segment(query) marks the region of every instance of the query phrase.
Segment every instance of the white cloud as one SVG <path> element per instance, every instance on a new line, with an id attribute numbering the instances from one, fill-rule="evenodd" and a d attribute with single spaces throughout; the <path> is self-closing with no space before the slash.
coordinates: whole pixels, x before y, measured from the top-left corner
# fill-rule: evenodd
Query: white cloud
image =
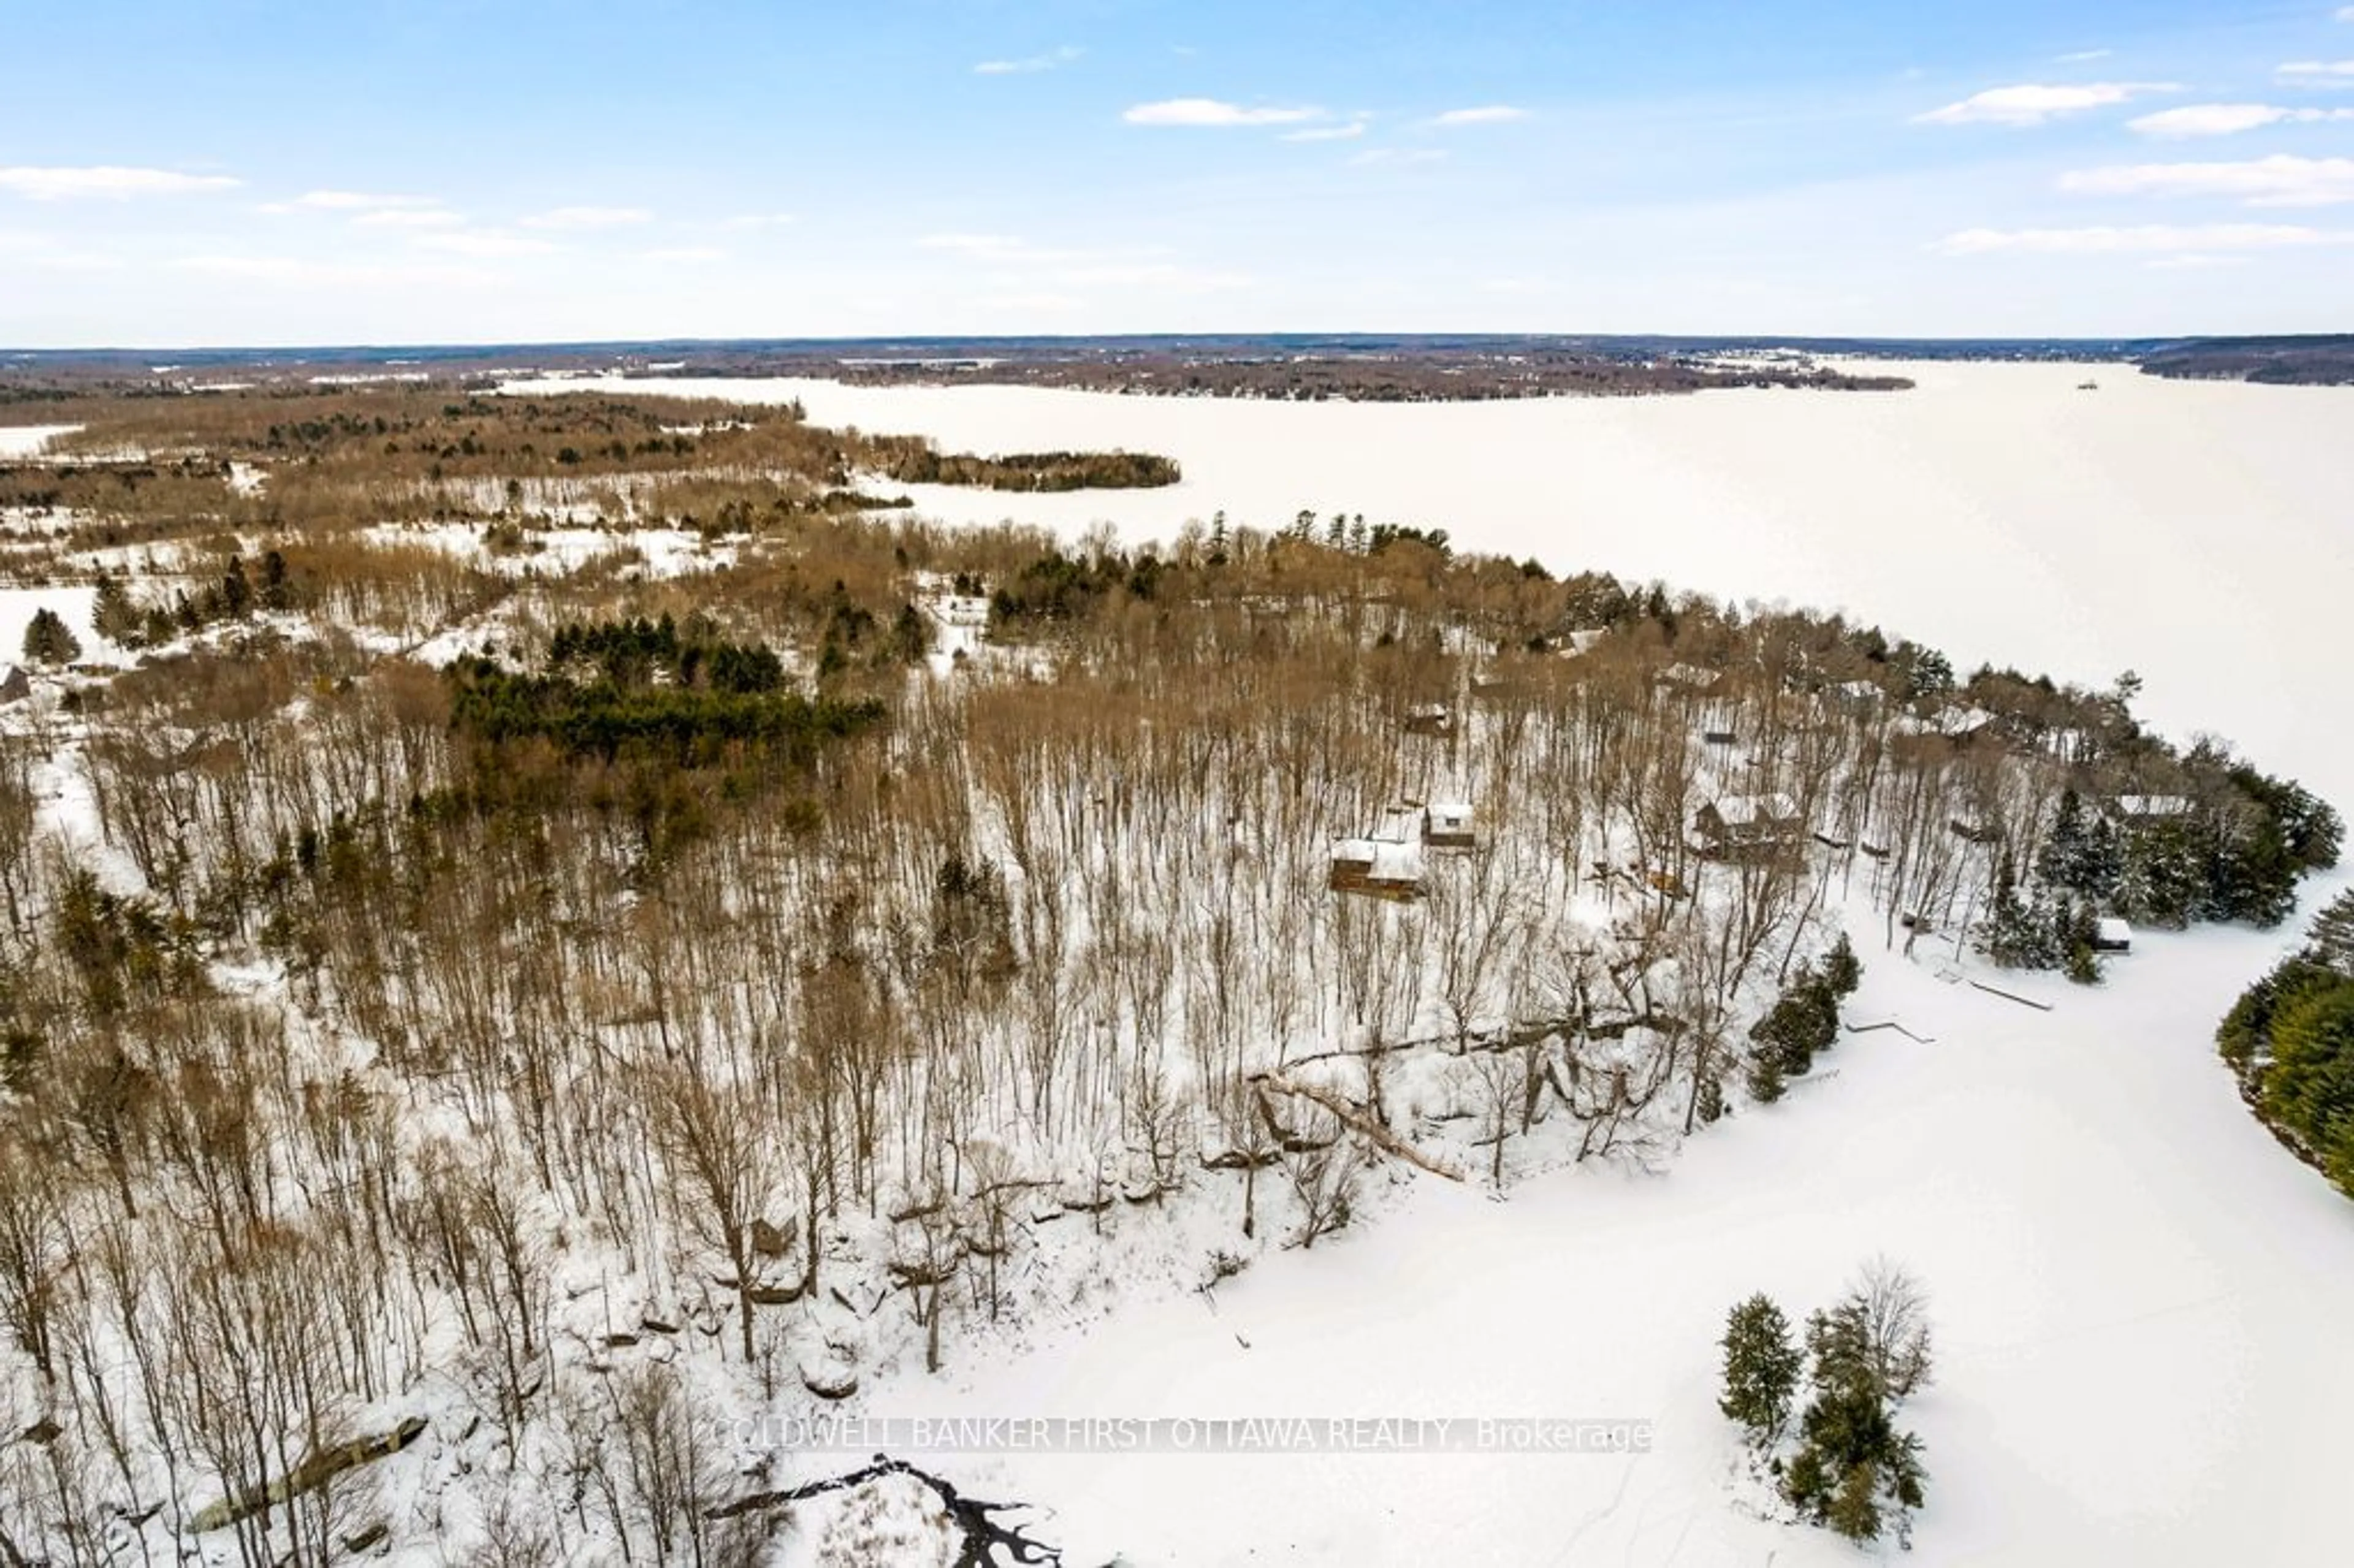
<path id="1" fill-rule="evenodd" d="M 676 247 L 650 249 L 640 253 L 640 259 L 649 261 L 666 264 L 698 264 L 720 261 L 727 259 L 728 251 L 712 247 Z"/>
<path id="2" fill-rule="evenodd" d="M 472 257 L 489 258 L 545 254 L 557 249 L 547 241 L 503 230 L 464 230 L 457 232 L 419 234 L 412 241 L 417 247 Z"/>
<path id="3" fill-rule="evenodd" d="M 29 199 L 45 201 L 81 198 L 123 199 L 139 196 L 189 194 L 236 187 L 242 182 L 224 175 L 197 175 L 159 169 L 102 165 L 74 167 L 0 166 L 0 188 Z"/>
<path id="4" fill-rule="evenodd" d="M 1149 288 L 1166 292 L 1201 293 L 1247 287 L 1255 281 L 1247 274 L 1196 269 L 1172 262 L 1132 262 L 1076 267 L 1061 270 L 1052 274 L 1057 281 L 1076 286 L 1114 287 L 1128 289 Z"/>
<path id="5" fill-rule="evenodd" d="M 1496 104 L 1447 111 L 1434 117 L 1430 123 L 1440 128 L 1514 122 L 1528 118 L 1529 111 L 1511 105 Z"/>
<path id="6" fill-rule="evenodd" d="M 735 230 L 758 229 L 788 226 L 797 221 L 796 215 L 788 213 L 738 215 L 727 218 L 721 227 Z"/>
<path id="7" fill-rule="evenodd" d="M 1347 160 L 1352 165 L 1362 166 L 1427 164 L 1444 161 L 1447 155 L 1445 152 L 1430 149 L 1378 148 L 1361 153 Z"/>
<path id="8" fill-rule="evenodd" d="M 591 206 L 565 207 L 520 219 L 523 227 L 542 229 L 594 229 L 639 225 L 651 221 L 653 215 L 644 208 Z"/>
<path id="9" fill-rule="evenodd" d="M 2277 68 L 2276 74 L 2285 82 L 2295 85 L 2327 87 L 2354 86 L 2354 59 L 2333 61 L 2299 61 L 2285 63 Z"/>
<path id="10" fill-rule="evenodd" d="M 2128 128 L 2146 135 L 2164 139 L 2184 139 L 2232 134 L 2276 123 L 2297 123 L 2354 121 L 2354 109 L 2294 109 L 2264 104 L 2201 104 L 2154 112 L 2127 122 Z"/>
<path id="11" fill-rule="evenodd" d="M 2306 207 L 2354 201 L 2354 158 L 2311 158 L 2282 154 L 2249 161 L 2120 165 L 2071 172 L 2061 176 L 2060 189 L 2074 194 L 2107 196 L 2209 196 L 2240 199 L 2251 207 Z"/>
<path id="12" fill-rule="evenodd" d="M 1039 259 L 1053 253 L 1039 251 L 1014 237 L 977 233 L 954 232 L 930 234 L 920 238 L 917 243 L 922 249 L 952 251 L 976 260 L 1010 261 Z"/>
<path id="13" fill-rule="evenodd" d="M 1221 101 L 1200 98 L 1185 98 L 1137 105 L 1127 110 L 1122 117 L 1126 122 L 1139 125 L 1203 127 L 1243 127 L 1298 124 L 1325 118 L 1323 110 L 1305 107 L 1246 107 Z"/>
<path id="14" fill-rule="evenodd" d="M 331 190 L 319 190 L 306 193 L 289 203 L 277 205 L 285 208 L 320 209 L 340 211 L 366 211 L 432 207 L 440 205 L 435 198 L 406 195 L 386 195 Z"/>
<path id="15" fill-rule="evenodd" d="M 1363 136 L 1369 130 L 1368 122 L 1361 119 L 1337 125 L 1310 127 L 1285 133 L 1280 139 L 1285 141 L 1309 143 L 1350 140 Z"/>
<path id="16" fill-rule="evenodd" d="M 351 226 L 356 228 L 410 228 L 428 229 L 452 227 L 463 221 L 458 214 L 444 209 L 396 207 L 377 209 L 358 214 L 351 219 Z"/>
<path id="17" fill-rule="evenodd" d="M 991 75 L 1027 74 L 1054 70 L 1081 58 L 1084 51 L 1076 47 L 1065 46 L 1041 55 L 1021 58 L 983 61 L 973 68 L 976 74 Z"/>
<path id="18" fill-rule="evenodd" d="M 2342 23 L 2354 23 L 2354 5 L 2349 5 L 2339 8 L 2335 14 L 2336 19 Z"/>
<path id="19" fill-rule="evenodd" d="M 336 287 L 432 284 L 476 284 L 491 281 L 489 275 L 475 270 L 442 265 L 349 264 L 282 257 L 225 255 L 197 255 L 182 258 L 173 264 L 183 270 L 220 277 L 292 287 Z"/>
<path id="20" fill-rule="evenodd" d="M 2022 84 L 1987 90 L 1958 101 L 1914 117 L 1916 123 L 1954 124 L 1988 123 L 2020 127 L 2035 126 L 2059 116 L 2126 102 L 2137 97 L 2179 90 L 2172 83 L 2107 82 L 2073 85 Z"/>
<path id="21" fill-rule="evenodd" d="M 2005 252 L 2055 254 L 2099 254 L 2148 252 L 2240 252 L 2354 243 L 2354 231 L 2322 230 L 2302 226 L 2240 224 L 2185 226 L 2160 225 L 2002 230 L 1978 228 L 1949 235 L 1929 248 L 1946 255 L 1975 255 Z"/>
<path id="22" fill-rule="evenodd" d="M 2087 63 L 2109 58 L 2115 52 L 2110 48 L 2091 48 L 2062 54 L 2054 58 L 2054 62 L 2066 64 Z"/>

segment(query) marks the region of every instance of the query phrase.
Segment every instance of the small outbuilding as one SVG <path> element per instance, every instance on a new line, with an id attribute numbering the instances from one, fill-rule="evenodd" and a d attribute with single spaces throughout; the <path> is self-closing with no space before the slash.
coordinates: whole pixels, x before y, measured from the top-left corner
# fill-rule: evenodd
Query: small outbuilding
<path id="1" fill-rule="evenodd" d="M 2120 917 L 2107 916 L 2096 919 L 2091 945 L 2094 952 L 2112 953 L 2129 953 L 2132 946 L 2132 930 L 2128 922 Z"/>
<path id="2" fill-rule="evenodd" d="M 14 664 L 0 665 L 0 705 L 9 705 L 22 700 L 30 694 L 31 685 L 29 675 L 22 666 Z"/>
<path id="3" fill-rule="evenodd" d="M 1471 805 L 1462 802 L 1441 801 L 1429 804 L 1424 811 L 1422 840 L 1426 846 L 1436 849 L 1469 849 L 1476 847 L 1475 818 Z"/>

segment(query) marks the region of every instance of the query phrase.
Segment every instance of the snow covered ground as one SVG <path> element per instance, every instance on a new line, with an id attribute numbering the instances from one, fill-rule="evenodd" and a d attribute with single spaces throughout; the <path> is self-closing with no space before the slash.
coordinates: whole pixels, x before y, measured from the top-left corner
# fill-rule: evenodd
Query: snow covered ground
<path id="1" fill-rule="evenodd" d="M 0 459 L 27 457 L 40 454 L 54 438 L 70 433 L 83 428 L 78 425 L 57 426 L 24 426 L 0 427 Z"/>
<path id="2" fill-rule="evenodd" d="M 2295 1563 L 2336 1527 L 2354 1357 L 2341 1323 L 2354 1294 L 2354 1209 L 2278 1149 L 2237 1102 L 2209 1044 L 2212 1020 L 2288 937 L 2212 931 L 2144 938 L 2100 991 L 2006 975 L 2005 986 L 2055 1003 L 2046 1014 L 1956 983 L 1872 944 L 1850 1021 L 1899 1020 L 1932 1044 L 1884 1031 L 1846 1037 L 1780 1107 L 1748 1109 L 1690 1144 L 1662 1177 L 1592 1166 L 1522 1183 L 1501 1202 L 1436 1181 L 1349 1239 L 1270 1258 L 1203 1298 L 1129 1305 L 1055 1343 L 935 1382 L 912 1374 L 877 1390 L 871 1409 L 903 1416 L 1193 1417 L 1553 1416 L 1651 1421 L 1654 1450 L 1643 1457 L 1363 1454 L 970 1456 L 931 1461 L 971 1493 L 1044 1503 L 1055 1516 L 1038 1531 L 1080 1563 L 1230 1563 L 1258 1557 L 1371 1563 L 1840 1563 L 1859 1555 L 1829 1535 L 1747 1518 L 1731 1500 L 1735 1434 L 1715 1410 L 1715 1340 L 1731 1303 L 1764 1288 L 1797 1315 L 1831 1300 L 1876 1252 L 1907 1263 L 1932 1291 L 1941 1372 L 1905 1413 L 1925 1441 L 1932 1487 L 1911 1560 L 1932 1563 Z"/>
<path id="3" fill-rule="evenodd" d="M 1127 448 L 1176 458 L 1186 479 L 1169 490 L 1019 495 L 944 487 L 905 487 L 924 512 L 954 521 L 1033 520 L 1072 534 L 1107 519 L 1128 539 L 1171 538 L 1189 518 L 1283 526 L 1302 508 L 1447 529 L 1458 546 L 1734 596 L 1845 609 L 1946 650 L 1963 671 L 1988 659 L 2098 686 L 2131 665 L 2147 683 L 2136 709 L 2167 733 L 2223 732 L 2264 762 L 2354 800 L 2354 767 L 2333 768 L 2338 745 L 2307 695 L 2338 659 L 2338 601 L 2354 571 L 2342 498 L 2354 493 L 2354 390 L 2159 380 L 2117 366 L 2090 370 L 2069 365 L 1925 363 L 1895 366 L 1919 385 L 1898 394 L 1714 391 L 1694 396 L 1408 405 L 1162 398 L 1011 387 L 857 387 L 814 380 L 663 380 L 628 383 L 630 391 L 804 406 L 814 422 L 932 436 L 947 450 L 981 451 Z M 516 391 L 613 390 L 610 379 L 510 383 Z"/>
<path id="4" fill-rule="evenodd" d="M 1715 1411 L 1716 1339 L 1730 1304 L 1762 1287 L 1797 1315 L 1830 1301 L 1875 1253 L 1909 1265 L 1932 1293 L 1941 1373 L 1905 1413 L 1925 1441 L 1931 1489 L 1912 1560 L 1935 1563 L 2305 1563 L 2339 1533 L 2354 1396 L 2354 1208 L 2277 1147 L 2240 1105 L 2211 1044 L 2214 1020 L 2298 931 L 2145 935 L 2100 991 L 2007 977 L 2049 1013 L 1988 995 L 1887 952 L 1860 908 L 1854 921 L 1867 972 L 1850 1020 L 1896 1019 L 1934 1044 L 1883 1032 L 1848 1037 L 1780 1107 L 1745 1109 L 1653 1176 L 1590 1166 L 1523 1182 L 1501 1202 L 1433 1180 L 1357 1234 L 1263 1262 L 1214 1294 L 1132 1302 L 1035 1348 L 992 1358 L 968 1343 L 946 1377 L 903 1373 L 868 1389 L 869 1410 L 913 1416 L 1601 1416 L 1653 1422 L 1654 1451 L 1636 1458 L 1366 1455 L 962 1455 L 933 1462 L 971 1493 L 1041 1502 L 1071 1563 L 1310 1561 L 1834 1564 L 1858 1555 L 1829 1536 L 1748 1518 L 1734 1500 L 1734 1434 Z M 1843 607 L 1946 648 L 1963 668 L 1987 657 L 2094 683 L 2137 667 L 2147 718 L 2177 735 L 2211 728 L 2347 805 L 2354 800 L 2354 741 L 2336 721 L 2343 599 L 2354 577 L 2342 498 L 2354 492 L 2353 392 L 2161 382 L 2107 368 L 2087 394 L 2083 366 L 1924 365 L 1902 396 L 1713 393 L 1695 397 L 1405 407 L 1170 401 L 1015 388 L 851 389 L 818 383 L 663 383 L 658 390 L 742 399 L 801 397 L 817 421 L 927 433 L 959 450 L 1123 446 L 1177 457 L 1189 477 L 1172 492 L 1038 497 L 927 493 L 943 515 L 1034 519 L 1075 531 L 1100 515 L 1141 539 L 1224 506 L 1233 520 L 1275 526 L 1301 506 L 1446 527 L 1460 544 L 1703 588 Z"/>

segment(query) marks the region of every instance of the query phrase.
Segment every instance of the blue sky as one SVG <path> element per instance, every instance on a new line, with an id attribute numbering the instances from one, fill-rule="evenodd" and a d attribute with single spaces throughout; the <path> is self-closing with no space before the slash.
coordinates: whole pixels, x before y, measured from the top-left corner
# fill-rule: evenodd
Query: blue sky
<path id="1" fill-rule="evenodd" d="M 47 346 L 1200 330 L 1474 330 L 1976 335 L 2354 331 L 2354 5 L 2145 3 L 1633 4 L 884 0 L 828 6 L 727 0 L 347 0 L 343 5 L 261 0 L 16 0 L 0 12 L 0 345 Z"/>

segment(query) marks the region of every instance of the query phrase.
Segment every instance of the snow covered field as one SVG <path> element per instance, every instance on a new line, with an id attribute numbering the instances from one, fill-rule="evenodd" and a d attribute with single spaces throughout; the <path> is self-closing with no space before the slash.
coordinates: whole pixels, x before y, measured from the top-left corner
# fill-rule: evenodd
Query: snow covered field
<path id="1" fill-rule="evenodd" d="M 2211 1044 L 2215 1018 L 2302 928 L 2145 937 L 2101 991 L 2007 980 L 2056 1006 L 2031 1012 L 1881 950 L 1874 920 L 1856 911 L 1866 978 L 1850 1020 L 1898 1019 L 1932 1045 L 1884 1032 L 1849 1037 L 1793 1097 L 1698 1138 L 1657 1178 L 1590 1168 L 1526 1181 L 1500 1203 L 1435 1181 L 1341 1245 L 1271 1258 L 1204 1298 L 1131 1304 L 1058 1342 L 874 1388 L 870 1409 L 906 1415 L 1201 1416 L 1541 1415 L 1650 1419 L 1656 1450 L 1641 1458 L 1363 1455 L 965 1456 L 936 1462 L 971 1493 L 1040 1502 L 1068 1560 L 1775 1563 L 1855 1561 L 1834 1538 L 1750 1519 L 1734 1501 L 1734 1431 L 1715 1412 L 1716 1340 L 1728 1305 L 1762 1287 L 1797 1315 L 1830 1301 L 1874 1253 L 1907 1263 L 1933 1292 L 1941 1373 L 1907 1413 L 1925 1441 L 1932 1489 L 1913 1560 L 1934 1563 L 2302 1563 L 2338 1531 L 2354 1397 L 2354 1209 L 2281 1150 L 2240 1105 Z M 819 383 L 660 383 L 660 390 L 758 401 L 799 397 L 817 422 L 930 435 L 952 450 L 1127 447 L 1176 457 L 1188 478 L 1171 491 L 1017 498 L 927 488 L 918 503 L 956 521 L 1013 514 L 1073 533 L 1102 517 L 1139 540 L 1211 514 L 1276 527 L 1302 507 L 1447 528 L 1458 545 L 1715 591 L 1840 607 L 1946 648 L 1962 669 L 1989 658 L 2095 685 L 2136 667 L 2148 719 L 2178 736 L 2212 729 L 2346 805 L 2354 800 L 2354 742 L 2335 721 L 2343 604 L 2354 575 L 2342 498 L 2354 493 L 2353 392 L 2168 382 L 2081 366 L 1918 365 L 1918 390 L 1893 396 L 1713 393 L 1692 397 L 1408 407 L 1169 400 L 1013 388 L 864 389 Z"/>
<path id="2" fill-rule="evenodd" d="M 58 426 L 15 426 L 0 427 L 0 459 L 27 457 L 40 454 L 54 438 L 70 433 L 82 428 L 76 425 Z"/>
<path id="3" fill-rule="evenodd" d="M 905 487 L 929 514 L 961 522 L 1016 516 L 1069 532 L 1109 519 L 1128 540 L 1163 539 L 1223 507 L 1232 522 L 1280 527 L 1302 509 L 1446 528 L 1458 546 L 1739 597 L 1845 609 L 1945 649 L 1963 672 L 1988 659 L 2099 687 L 2130 665 L 2147 682 L 2137 709 L 2161 731 L 2224 733 L 2269 766 L 2354 801 L 2354 764 L 2312 700 L 2339 656 L 2338 621 L 2354 563 L 2343 498 L 2354 493 L 2354 390 L 2158 380 L 2118 366 L 1920 363 L 1895 367 L 1919 385 L 1899 394 L 1726 391 L 1679 397 L 1404 405 L 1175 399 L 1007 387 L 873 388 L 804 380 L 631 381 L 628 389 L 759 403 L 801 400 L 816 423 L 932 436 L 947 450 L 981 452 L 1122 448 L 1174 457 L 1187 477 L 1172 489 L 1018 496 L 944 487 Z M 612 390 L 612 381 L 512 382 L 511 391 Z"/>

